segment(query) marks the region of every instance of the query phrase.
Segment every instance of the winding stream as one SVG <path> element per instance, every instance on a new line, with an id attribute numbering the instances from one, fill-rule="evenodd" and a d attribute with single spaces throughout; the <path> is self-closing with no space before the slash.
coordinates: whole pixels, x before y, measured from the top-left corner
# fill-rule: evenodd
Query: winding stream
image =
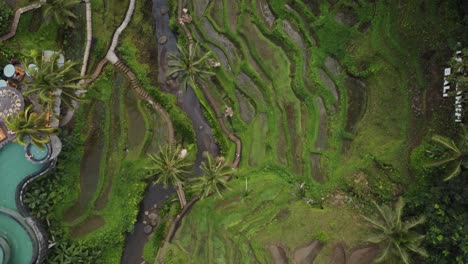
<path id="1" fill-rule="evenodd" d="M 206 151 L 217 157 L 220 148 L 216 145 L 212 130 L 203 115 L 200 103 L 194 92 L 190 87 L 184 92 L 179 85 L 172 81 L 166 82 L 167 60 L 168 54 L 178 52 L 177 47 L 177 40 L 169 26 L 169 21 L 167 0 L 153 0 L 152 13 L 156 29 L 156 38 L 158 39 L 164 35 L 168 40 L 162 45 L 158 44 L 158 61 L 154 64 L 159 66 L 159 72 L 158 79 L 160 86 L 164 90 L 177 96 L 179 105 L 188 116 L 192 122 L 196 136 L 198 153 L 194 167 L 195 174 L 199 173 L 199 166 L 201 162 L 203 152 Z M 141 263 L 144 246 L 148 239 L 144 231 L 145 225 L 141 224 L 144 218 L 144 212 L 149 210 L 157 204 L 159 209 L 169 195 L 174 193 L 173 189 L 166 190 L 160 185 L 151 185 L 147 190 L 141 206 L 137 221 L 133 232 L 128 234 L 124 251 L 122 258 L 122 263 L 127 264 Z"/>

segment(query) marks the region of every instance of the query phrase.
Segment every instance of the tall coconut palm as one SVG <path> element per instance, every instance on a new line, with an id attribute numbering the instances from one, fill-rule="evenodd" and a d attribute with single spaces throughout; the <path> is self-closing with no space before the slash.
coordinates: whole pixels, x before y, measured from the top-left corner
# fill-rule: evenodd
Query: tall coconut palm
<path id="1" fill-rule="evenodd" d="M 464 125 L 462 125 L 462 134 L 460 135 L 460 139 L 457 145 L 453 140 L 443 136 L 439 135 L 435 135 L 431 138 L 433 142 L 447 150 L 450 154 L 448 157 L 438 160 L 426 164 L 427 167 L 432 167 L 447 166 L 448 168 L 447 174 L 443 180 L 446 181 L 451 179 L 457 176 L 461 173 L 462 169 L 468 169 L 468 134 Z"/>
<path id="2" fill-rule="evenodd" d="M 403 263 L 407 264 L 411 263 L 411 254 L 415 253 L 424 257 L 427 257 L 427 253 L 420 245 L 424 238 L 424 236 L 417 233 L 412 229 L 425 222 L 425 217 L 403 221 L 402 218 L 403 209 L 405 204 L 403 199 L 401 197 L 397 202 L 394 210 L 387 205 L 379 206 L 374 202 L 378 215 L 374 218 L 363 217 L 371 226 L 374 232 L 372 236 L 368 238 L 368 242 L 377 244 L 381 247 L 382 251 L 376 260 L 377 263 L 387 260 L 395 260 L 399 263 Z"/>
<path id="3" fill-rule="evenodd" d="M 227 179 L 233 173 L 232 168 L 229 167 L 224 157 L 218 157 L 215 159 L 209 154 L 205 151 L 204 156 L 206 157 L 206 161 L 203 161 L 200 167 L 202 171 L 202 175 L 194 179 L 194 184 L 193 182 L 192 188 L 195 192 L 200 193 L 201 199 L 202 199 L 208 196 L 212 193 L 216 193 L 222 198 L 221 190 L 229 189 Z"/>
<path id="4" fill-rule="evenodd" d="M 53 103 L 55 99 L 55 95 L 60 95 L 63 104 L 69 109 L 73 108 L 72 101 L 80 101 L 80 99 L 76 93 L 84 88 L 77 82 L 84 79 L 75 68 L 78 64 L 77 62 L 69 61 L 65 61 L 63 65 L 58 65 L 60 54 L 55 54 L 47 61 L 34 58 L 33 60 L 38 67 L 34 69 L 30 69 L 31 76 L 33 77 L 33 81 L 28 85 L 28 89 L 22 93 L 25 95 L 37 94 L 38 98 L 42 104 L 49 105 Z"/>
<path id="5" fill-rule="evenodd" d="M 196 82 L 200 80 L 205 80 L 211 76 L 216 75 L 209 70 L 209 65 L 207 60 L 212 52 L 208 52 L 203 54 L 201 49 L 197 42 L 197 44 L 187 50 L 178 46 L 180 53 L 174 54 L 169 54 L 169 63 L 168 61 L 169 70 L 167 73 L 167 77 L 177 73 L 182 85 L 186 89 L 188 85 L 195 86 Z"/>
<path id="6" fill-rule="evenodd" d="M 39 114 L 35 112 L 31 112 L 31 105 L 24 110 L 20 112 L 16 115 L 10 115 L 5 121 L 6 125 L 8 129 L 15 132 L 16 136 L 14 141 L 22 145 L 26 145 L 29 143 L 28 139 L 34 144 L 43 149 L 45 143 L 49 142 L 49 135 L 52 135 L 56 133 L 56 128 L 48 127 L 48 119 L 46 113 Z"/>
<path id="7" fill-rule="evenodd" d="M 184 190 L 183 189 L 183 184 L 185 180 L 185 176 L 193 165 L 193 163 L 186 159 L 185 155 L 180 146 L 175 147 L 169 144 L 164 147 L 161 150 L 158 154 L 150 154 L 151 164 L 146 168 L 151 174 L 155 174 L 157 177 L 154 183 L 163 183 L 164 187 L 168 188 L 170 184 L 176 188 L 182 208 L 186 203 Z"/>
<path id="8" fill-rule="evenodd" d="M 80 0 L 49 0 L 43 4 L 43 17 L 50 20 L 54 19 L 56 23 L 60 25 L 64 25 L 67 27 L 73 27 L 74 23 L 78 16 L 72 11 L 74 7 L 82 1 Z"/>

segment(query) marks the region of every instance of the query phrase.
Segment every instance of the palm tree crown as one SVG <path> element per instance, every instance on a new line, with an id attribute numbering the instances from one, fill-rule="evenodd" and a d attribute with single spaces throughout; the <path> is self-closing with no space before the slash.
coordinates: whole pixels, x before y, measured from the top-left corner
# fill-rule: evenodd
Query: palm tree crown
<path id="1" fill-rule="evenodd" d="M 447 175 L 443 180 L 446 181 L 451 179 L 459 175 L 463 168 L 468 168 L 468 134 L 464 125 L 462 125 L 462 133 L 461 138 L 457 145 L 452 139 L 439 135 L 434 135 L 431 140 L 448 151 L 452 154 L 442 159 L 429 163 L 425 166 L 430 167 L 435 167 L 447 165 L 449 169 Z"/>
<path id="2" fill-rule="evenodd" d="M 192 163 L 186 159 L 181 154 L 181 147 L 179 146 L 174 147 L 170 145 L 165 145 L 158 154 L 150 154 L 151 161 L 151 165 L 146 168 L 149 172 L 158 176 L 154 183 L 163 183 L 165 188 L 168 188 L 169 185 L 173 185 L 179 182 L 182 183 L 185 181 L 185 174 L 188 173 Z"/>
<path id="3" fill-rule="evenodd" d="M 77 84 L 79 80 L 83 79 L 75 69 L 75 67 L 78 63 L 71 61 L 67 61 L 62 65 L 58 65 L 59 54 L 55 54 L 51 56 L 50 61 L 46 61 L 34 59 L 34 61 L 38 67 L 30 71 L 33 78 L 33 81 L 28 85 L 28 89 L 24 91 L 24 95 L 29 95 L 35 93 L 37 94 L 39 99 L 43 104 L 48 105 L 52 104 L 54 102 L 54 98 L 53 94 L 59 91 L 63 103 L 69 108 L 73 107 L 71 102 L 74 100 L 79 102 L 80 98 L 75 93 L 83 88 L 81 85 Z"/>
<path id="4" fill-rule="evenodd" d="M 186 205 L 185 194 L 182 185 L 185 180 L 185 176 L 193 165 L 190 161 L 186 159 L 184 151 L 182 151 L 180 146 L 173 147 L 173 146 L 168 144 L 164 147 L 161 150 L 158 154 L 150 154 L 151 161 L 151 165 L 146 168 L 149 172 L 158 176 L 154 183 L 163 183 L 164 187 L 167 188 L 171 185 L 176 187 L 176 189 L 182 209 Z"/>
<path id="5" fill-rule="evenodd" d="M 212 52 L 209 52 L 203 54 L 199 45 L 195 44 L 194 46 L 187 51 L 179 46 L 178 47 L 180 54 L 170 54 L 168 63 L 169 69 L 166 76 L 170 76 L 176 73 L 180 79 L 183 86 L 186 89 L 188 85 L 194 86 L 197 81 L 206 79 L 215 74 L 209 70 L 209 66 L 207 60 Z"/>
<path id="6" fill-rule="evenodd" d="M 218 157 L 213 160 L 212 156 L 205 152 L 206 161 L 203 161 L 200 167 L 202 171 L 202 175 L 194 179 L 194 183 L 192 187 L 195 191 L 201 194 L 202 199 L 208 196 L 212 193 L 216 193 L 222 198 L 221 190 L 229 189 L 227 185 L 227 179 L 230 174 L 232 174 L 232 169 L 228 165 L 223 157 Z"/>
<path id="7" fill-rule="evenodd" d="M 47 114 L 43 113 L 39 115 L 35 112 L 30 111 L 32 107 L 31 105 L 24 110 L 20 112 L 16 115 L 12 115 L 7 118 L 5 122 L 9 130 L 16 132 L 16 137 L 14 141 L 22 145 L 26 145 L 29 143 L 27 139 L 29 138 L 31 142 L 41 148 L 44 148 L 44 144 L 50 140 L 48 136 L 56 133 L 56 129 L 48 126 Z"/>
<path id="8" fill-rule="evenodd" d="M 403 263 L 407 264 L 411 263 L 410 254 L 415 253 L 420 255 L 426 257 L 427 253 L 420 245 L 424 238 L 425 237 L 411 230 L 426 220 L 423 216 L 416 219 L 412 219 L 407 221 L 402 221 L 402 214 L 405 203 L 401 197 L 397 203 L 393 211 L 388 205 L 379 206 L 374 202 L 378 214 L 376 218 L 362 217 L 370 224 L 374 231 L 373 235 L 367 239 L 369 242 L 379 244 L 382 250 L 381 254 L 376 260 L 377 263 L 387 260 L 397 259 L 399 263 Z"/>
<path id="9" fill-rule="evenodd" d="M 82 1 L 80 0 L 49 0 L 43 4 L 43 16 L 48 19 L 53 19 L 60 25 L 64 25 L 68 27 L 74 27 L 74 21 L 77 17 L 73 10 L 74 7 Z"/>

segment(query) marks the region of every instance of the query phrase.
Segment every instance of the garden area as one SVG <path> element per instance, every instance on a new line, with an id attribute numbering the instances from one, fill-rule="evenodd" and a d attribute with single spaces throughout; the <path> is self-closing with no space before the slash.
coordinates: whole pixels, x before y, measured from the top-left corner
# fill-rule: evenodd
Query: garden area
<path id="1" fill-rule="evenodd" d="M 64 68 L 50 66 L 48 73 L 32 75 L 33 92 L 22 91 L 27 106 L 36 93 L 44 109 L 54 108 L 49 96 L 62 97 L 56 128 L 25 136 L 40 147 L 45 134 L 55 134 L 63 144 L 60 155 L 52 159 L 48 171 L 26 186 L 24 193 L 16 194 L 47 239 L 47 250 L 31 263 L 304 263 L 468 263 L 468 192 L 467 163 L 468 135 L 465 127 L 468 43 L 467 25 L 468 7 L 462 0 L 435 1 L 265 0 L 100 0 L 96 1 L 48 0 L 42 3 L 26 0 L 0 2 L 0 67 L 16 61 L 34 63 L 41 71 L 61 58 L 55 55 L 47 64 L 39 54 L 48 50 L 63 54 L 68 72 L 45 88 L 36 84 Z M 6 124 L 5 136 L 15 133 L 19 129 Z M 16 22 L 15 34 L 9 35 Z"/>

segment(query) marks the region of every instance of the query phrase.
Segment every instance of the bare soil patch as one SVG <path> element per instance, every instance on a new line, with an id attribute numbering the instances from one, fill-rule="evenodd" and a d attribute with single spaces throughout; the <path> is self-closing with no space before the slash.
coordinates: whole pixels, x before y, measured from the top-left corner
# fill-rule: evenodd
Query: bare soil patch
<path id="1" fill-rule="evenodd" d="M 272 29 L 275 19 L 276 19 L 271 10 L 266 0 L 257 0 L 256 2 L 258 11 L 260 16 L 270 30 Z"/>
<path id="2" fill-rule="evenodd" d="M 367 101 L 367 88 L 365 84 L 362 80 L 348 76 L 344 80 L 344 85 L 347 91 L 347 115 L 345 129 L 349 132 L 354 132 L 356 125 L 361 119 L 366 111 Z"/>
<path id="3" fill-rule="evenodd" d="M 316 101 L 317 109 L 318 107 L 319 119 L 318 126 L 317 135 L 315 143 L 315 148 L 320 150 L 323 149 L 327 148 L 328 144 L 328 139 L 327 118 L 327 114 L 323 100 L 321 97 L 317 97 Z"/>
<path id="4" fill-rule="evenodd" d="M 269 251 L 273 261 L 273 264 L 287 264 L 289 263 L 288 260 L 286 253 L 286 252 L 281 246 L 275 245 L 271 245 L 267 247 Z"/>
<path id="5" fill-rule="evenodd" d="M 318 69 L 319 74 L 320 78 L 322 81 L 332 94 L 336 101 L 338 101 L 338 91 L 336 86 L 334 82 L 323 69 Z"/>
<path id="6" fill-rule="evenodd" d="M 379 250 L 377 246 L 362 246 L 364 247 L 359 247 L 352 250 L 346 263 L 349 264 L 372 264 L 374 259 L 378 254 Z"/>
<path id="7" fill-rule="evenodd" d="M 310 153 L 310 163 L 311 171 L 310 173 L 312 178 L 321 183 L 324 183 L 325 181 L 321 166 L 321 154 Z"/>
<path id="8" fill-rule="evenodd" d="M 339 243 L 334 247 L 331 259 L 329 263 L 330 264 L 346 264 L 346 255 L 345 250 L 343 244 Z"/>
<path id="9" fill-rule="evenodd" d="M 289 130 L 291 148 L 292 162 L 293 162 L 292 166 L 295 172 L 299 175 L 303 173 L 302 154 L 302 137 L 298 133 L 297 121 L 298 118 L 294 104 L 286 104 L 285 106 L 287 122 Z"/>
<path id="10" fill-rule="evenodd" d="M 294 253 L 294 262 L 297 264 L 308 264 L 313 263 L 314 260 L 317 256 L 323 247 L 323 245 L 320 241 L 316 240 L 313 240 L 313 241 L 306 245 L 302 247 L 297 248 Z"/>
<path id="11" fill-rule="evenodd" d="M 328 71 L 331 72 L 334 77 L 338 77 L 341 73 L 342 69 L 338 61 L 332 57 L 328 56 L 327 56 L 324 63 Z"/>
<path id="12" fill-rule="evenodd" d="M 238 100 L 239 106 L 240 115 L 243 121 L 249 124 L 252 120 L 255 115 L 256 115 L 256 111 L 254 107 L 250 104 L 249 100 L 238 90 L 236 88 L 235 92 L 237 100 Z"/>
<path id="13" fill-rule="evenodd" d="M 105 219 L 100 216 L 92 216 L 87 218 L 84 222 L 79 225 L 75 227 L 71 230 L 71 236 L 75 238 L 77 238 L 85 235 L 94 231 L 99 228 L 105 224 Z"/>
<path id="14" fill-rule="evenodd" d="M 275 217 L 275 219 L 279 220 L 280 221 L 285 219 L 289 216 L 291 212 L 289 208 L 285 208 L 281 209 Z"/>

